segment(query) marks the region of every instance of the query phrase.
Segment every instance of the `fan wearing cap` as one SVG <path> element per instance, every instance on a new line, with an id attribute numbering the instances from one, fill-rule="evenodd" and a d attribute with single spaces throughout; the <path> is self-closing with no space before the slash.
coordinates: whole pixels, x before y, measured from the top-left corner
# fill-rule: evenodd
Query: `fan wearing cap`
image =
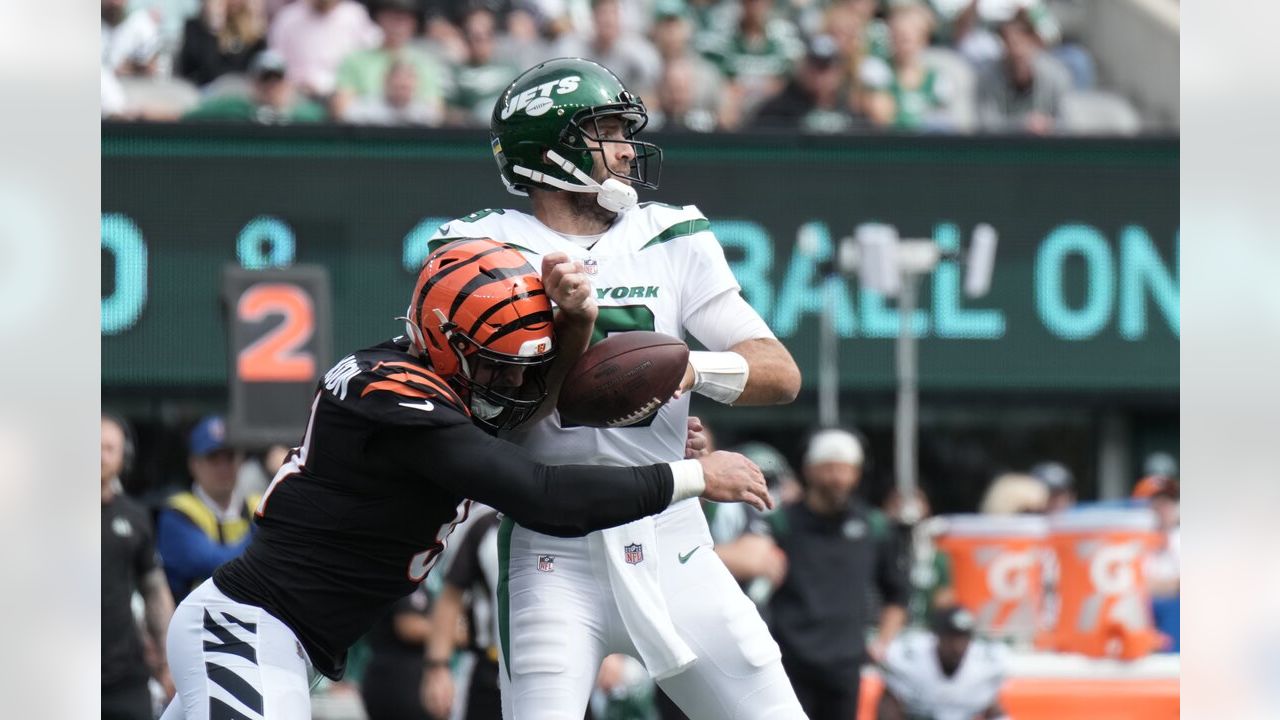
<path id="1" fill-rule="evenodd" d="M 1075 479 L 1074 475 L 1068 467 L 1061 463 L 1053 461 L 1039 463 L 1031 468 L 1029 472 L 1030 476 L 1039 481 L 1048 489 L 1049 493 L 1047 512 L 1051 514 L 1068 510 L 1076 504 Z"/>
<path id="2" fill-rule="evenodd" d="M 789 84 L 780 93 L 761 105 L 753 124 L 759 128 L 796 129 L 817 133 L 846 132 L 862 122 L 850 114 L 843 90 L 846 81 L 845 67 L 840 55 L 840 48 L 830 35 L 818 35 L 810 41 L 806 55 Z"/>
<path id="3" fill-rule="evenodd" d="M 883 666 L 885 685 L 877 716 L 880 720 L 905 720 L 919 718 L 934 720 L 1008 720 L 1000 706 L 998 696 L 1006 674 L 1007 652 L 1003 646 L 974 637 L 975 618 L 961 606 L 939 609 L 931 619 L 932 632 L 910 631 L 897 638 L 889 647 Z"/>
<path id="4" fill-rule="evenodd" d="M 861 666 L 866 658 L 881 660 L 885 648 L 905 625 L 908 585 L 896 539 L 886 517 L 854 495 L 865 462 L 861 443 L 853 433 L 842 429 L 825 429 L 813 435 L 803 458 L 802 477 L 805 488 L 803 501 L 783 506 L 750 528 L 756 533 L 772 539 L 786 556 L 787 574 L 769 602 L 771 629 L 781 648 L 782 663 L 810 720 L 845 720 L 856 715 Z M 874 585 L 883 600 L 876 641 L 868 648 L 865 644 L 869 617 L 868 587 Z"/>
<path id="5" fill-rule="evenodd" d="M 308 99 L 300 97 L 286 75 L 285 57 L 274 50 L 265 50 L 255 56 L 249 67 L 250 89 L 248 94 L 230 94 L 206 99 L 185 115 L 183 120 L 242 121 L 273 124 L 320 122 L 328 118 L 324 107 Z"/>
<path id="6" fill-rule="evenodd" d="M 236 481 L 242 454 L 227 444 L 225 422 L 221 416 L 211 415 L 200 420 L 189 433 L 188 469 L 193 479 L 192 489 L 169 496 L 157 519 L 157 545 L 173 596 L 178 601 L 211 575 L 218 566 L 240 555 L 251 540 L 251 520 L 260 496 L 238 493 Z"/>

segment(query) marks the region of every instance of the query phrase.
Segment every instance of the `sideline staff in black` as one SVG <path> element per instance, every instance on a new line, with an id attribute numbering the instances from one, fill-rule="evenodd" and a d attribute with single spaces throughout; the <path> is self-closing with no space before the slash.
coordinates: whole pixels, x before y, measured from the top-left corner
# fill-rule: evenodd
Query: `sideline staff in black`
<path id="1" fill-rule="evenodd" d="M 133 452 L 129 431 L 124 420 L 104 413 L 101 420 L 102 639 L 102 717 L 106 720 L 151 720 L 153 713 L 148 681 L 152 673 L 147 667 L 140 633 L 131 608 L 131 600 L 135 589 L 144 598 L 147 633 L 154 642 L 159 661 L 156 676 L 169 693 L 173 689 L 164 657 L 166 631 L 174 606 L 164 573 L 158 562 L 149 515 L 143 507 L 123 494 L 120 484 Z"/>
<path id="2" fill-rule="evenodd" d="M 802 501 L 786 505 L 752 524 L 752 531 L 772 537 L 788 558 L 788 573 L 770 600 L 771 629 L 780 646 L 784 666 L 809 720 L 848 720 L 856 716 L 861 664 L 868 658 L 879 661 L 887 645 L 905 624 L 908 586 L 892 531 L 885 516 L 852 494 L 860 478 L 863 454 L 856 436 L 844 430 L 824 430 L 812 437 L 804 458 L 803 477 L 806 491 Z M 877 639 L 870 649 L 865 645 L 870 584 L 874 582 L 884 602 Z"/>

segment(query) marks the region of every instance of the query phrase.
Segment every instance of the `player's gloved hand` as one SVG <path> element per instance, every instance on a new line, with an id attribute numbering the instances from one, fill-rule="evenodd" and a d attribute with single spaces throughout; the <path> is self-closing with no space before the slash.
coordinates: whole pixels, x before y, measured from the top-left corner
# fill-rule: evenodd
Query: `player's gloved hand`
<path id="1" fill-rule="evenodd" d="M 695 416 L 690 416 L 687 421 L 687 435 L 684 458 L 689 459 L 701 457 L 709 453 L 711 446 L 709 433 L 701 423 L 699 418 Z"/>
<path id="2" fill-rule="evenodd" d="M 423 675 L 421 689 L 421 701 L 428 714 L 439 720 L 446 720 L 450 717 L 454 696 L 454 683 L 451 671 L 447 666 L 428 667 Z"/>
<path id="3" fill-rule="evenodd" d="M 574 319 L 594 322 L 598 311 L 594 291 L 582 261 L 573 261 L 564 253 L 552 253 L 542 257 L 542 281 L 550 300 L 564 313 Z"/>
<path id="4" fill-rule="evenodd" d="M 757 465 L 739 453 L 716 451 L 697 459 L 703 468 L 705 487 L 701 497 L 718 502 L 745 502 L 762 511 L 773 509 L 773 501 L 768 491 L 765 479 Z"/>

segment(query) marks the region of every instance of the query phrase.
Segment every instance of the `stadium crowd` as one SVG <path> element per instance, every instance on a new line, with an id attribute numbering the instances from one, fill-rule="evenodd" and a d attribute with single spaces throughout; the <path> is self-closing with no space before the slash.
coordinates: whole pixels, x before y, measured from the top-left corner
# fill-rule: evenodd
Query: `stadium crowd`
<path id="1" fill-rule="evenodd" d="M 1090 50 L 1066 35 L 1046 0 L 262 0 L 102 0 L 102 116 L 108 119 L 234 121 L 268 124 L 334 122 L 389 126 L 486 127 L 497 96 L 521 69 L 553 57 L 584 56 L 610 68 L 650 106 L 650 128 L 701 132 L 767 129 L 823 133 L 891 131 L 939 133 L 981 132 L 1047 134 L 1138 132 L 1141 122 L 1131 102 L 1100 87 Z"/>
<path id="2" fill-rule="evenodd" d="M 887 680 L 877 717 L 928 716 L 926 704 L 960 696 L 975 704 L 970 716 L 1000 710 L 995 699 L 1007 667 L 1007 646 L 976 631 L 975 617 L 957 603 L 953 560 L 937 545 L 947 518 L 934 516 L 923 490 L 905 498 L 892 490 L 877 507 L 861 483 L 866 455 L 861 435 L 844 429 L 825 429 L 808 437 L 796 470 L 778 449 L 757 440 L 732 447 L 761 467 L 777 509 L 765 514 L 741 504 L 703 503 L 715 551 L 767 621 L 803 705 L 813 720 L 853 717 L 862 666 L 874 663 Z M 229 445 L 222 416 L 203 417 L 185 434 L 185 475 L 144 486 L 135 478 L 136 442 L 127 420 L 108 412 L 102 416 L 103 583 L 103 718 L 151 718 L 174 688 L 165 664 L 164 632 L 175 603 L 222 563 L 242 553 L 252 536 L 251 509 L 286 456 L 284 447 L 247 450 Z M 457 529 L 436 574 L 394 606 L 354 649 L 346 679 L 321 691 L 348 706 L 360 702 L 369 720 L 498 719 L 497 522 L 492 511 L 482 507 Z M 1159 452 L 1149 457 L 1126 505 L 1152 508 L 1161 540 L 1143 562 L 1155 625 L 1168 637 L 1162 650 L 1178 652 L 1179 543 L 1179 480 L 1176 460 Z M 1051 517 L 1077 506 L 1075 474 L 1062 463 L 1044 461 L 1024 473 L 1003 473 L 992 480 L 975 509 L 986 517 Z M 685 716 L 656 688 L 635 658 L 612 654 L 602 666 L 588 718 L 679 720 Z M 1053 574 L 1045 574 L 1046 611 L 1053 607 Z M 938 649 L 939 674 L 921 648 Z M 970 662 L 965 673 L 951 676 L 961 661 Z M 718 443 L 706 428 L 708 451 Z"/>

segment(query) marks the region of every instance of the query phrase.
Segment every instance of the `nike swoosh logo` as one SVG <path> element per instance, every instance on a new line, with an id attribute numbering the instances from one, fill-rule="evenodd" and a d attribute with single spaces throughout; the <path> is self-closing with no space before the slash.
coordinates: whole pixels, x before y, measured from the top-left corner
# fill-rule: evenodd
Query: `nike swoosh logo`
<path id="1" fill-rule="evenodd" d="M 434 405 L 429 401 L 424 401 L 420 403 L 412 403 L 402 402 L 398 403 L 400 406 L 413 409 L 417 409 L 429 412 L 434 410 Z"/>
<path id="2" fill-rule="evenodd" d="M 449 234 L 450 229 L 450 225 L 446 224 L 439 229 L 439 234 L 446 236 Z"/>
<path id="3" fill-rule="evenodd" d="M 687 553 L 678 555 L 679 562 L 684 565 L 689 559 L 701 546 L 696 546 Z"/>

